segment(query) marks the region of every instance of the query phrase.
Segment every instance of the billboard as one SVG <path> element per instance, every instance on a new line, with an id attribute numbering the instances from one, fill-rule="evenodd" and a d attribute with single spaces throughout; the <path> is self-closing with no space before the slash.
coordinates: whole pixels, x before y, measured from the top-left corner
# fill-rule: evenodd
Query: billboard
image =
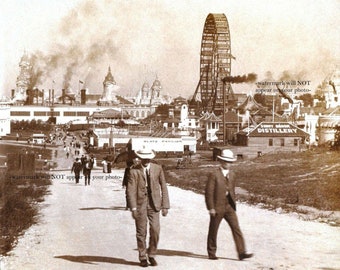
<path id="1" fill-rule="evenodd" d="M 138 150 L 143 148 L 144 146 L 157 152 L 183 152 L 184 148 L 182 138 L 161 138 L 146 137 L 142 138 L 132 138 L 131 140 L 132 150 Z"/>

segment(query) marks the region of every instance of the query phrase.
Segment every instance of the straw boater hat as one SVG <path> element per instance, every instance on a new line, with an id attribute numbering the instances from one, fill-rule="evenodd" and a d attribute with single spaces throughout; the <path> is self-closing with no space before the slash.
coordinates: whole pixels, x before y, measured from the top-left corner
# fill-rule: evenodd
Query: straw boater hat
<path id="1" fill-rule="evenodd" d="M 222 150 L 222 151 L 221 155 L 218 155 L 217 158 L 224 161 L 228 162 L 232 162 L 236 161 L 236 159 L 238 158 L 234 157 L 234 153 L 230 150 L 229 149 L 226 149 Z"/>
<path id="2" fill-rule="evenodd" d="M 155 156 L 155 152 L 153 150 L 145 148 L 144 146 L 142 149 L 135 151 L 135 154 L 141 159 L 153 159 Z"/>

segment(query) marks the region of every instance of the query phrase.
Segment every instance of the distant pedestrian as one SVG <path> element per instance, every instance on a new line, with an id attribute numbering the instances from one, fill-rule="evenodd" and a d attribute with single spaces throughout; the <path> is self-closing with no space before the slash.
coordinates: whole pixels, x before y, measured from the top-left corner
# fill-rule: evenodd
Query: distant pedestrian
<path id="1" fill-rule="evenodd" d="M 244 240 L 238 221 L 236 213 L 235 186 L 235 181 L 233 172 L 230 170 L 232 162 L 237 161 L 232 151 L 228 149 L 224 149 L 219 157 L 218 155 L 217 157 L 220 163 L 220 167 L 208 176 L 208 181 L 206 185 L 205 196 L 206 205 L 210 215 L 210 220 L 207 244 L 207 248 L 209 259 L 213 260 L 217 260 L 216 254 L 217 246 L 217 235 L 220 223 L 224 217 L 231 229 L 238 254 L 239 261 L 254 256 L 250 253 L 246 253 Z"/>
<path id="2" fill-rule="evenodd" d="M 139 254 L 140 266 L 144 267 L 148 267 L 148 259 L 151 266 L 156 266 L 157 262 L 155 259 L 159 239 L 160 227 L 160 210 L 163 216 L 166 216 L 170 207 L 169 198 L 166 182 L 163 170 L 161 166 L 150 162 L 155 156 L 154 152 L 145 148 L 135 152 L 137 157 L 141 159 L 141 164 L 131 167 L 128 176 L 128 184 L 127 189 L 128 201 L 132 214 L 133 219 L 135 220 L 137 244 Z M 148 230 L 147 230 L 149 222 L 149 247 L 147 248 L 146 238 Z"/>
<path id="3" fill-rule="evenodd" d="M 66 152 L 66 157 L 69 158 L 69 151 Z"/>
<path id="4" fill-rule="evenodd" d="M 80 160 L 78 159 L 80 158 L 76 158 L 71 169 L 71 173 L 74 172 L 75 176 L 75 183 L 78 184 L 79 182 L 80 177 L 80 173 L 82 169 L 82 165 Z"/>
<path id="5" fill-rule="evenodd" d="M 103 168 L 103 173 L 107 173 L 107 167 L 108 163 L 105 157 L 102 162 L 101 161 Z"/>
<path id="6" fill-rule="evenodd" d="M 111 173 L 112 168 L 112 164 L 110 160 L 108 160 L 107 163 L 107 173 Z"/>
<path id="7" fill-rule="evenodd" d="M 83 154 L 80 159 L 82 164 L 83 168 L 85 167 L 86 159 L 86 158 Z"/>

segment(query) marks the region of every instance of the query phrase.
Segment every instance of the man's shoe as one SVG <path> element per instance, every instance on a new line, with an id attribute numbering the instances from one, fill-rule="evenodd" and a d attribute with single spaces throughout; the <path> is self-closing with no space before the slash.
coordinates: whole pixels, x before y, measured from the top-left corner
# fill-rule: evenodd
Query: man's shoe
<path id="1" fill-rule="evenodd" d="M 214 255 L 212 255 L 208 257 L 210 258 L 208 259 L 213 260 L 218 260 L 218 257 Z"/>
<path id="2" fill-rule="evenodd" d="M 247 254 L 249 253 L 241 253 L 243 254 L 239 254 L 239 260 L 241 260 L 253 257 L 253 254 L 251 253 Z"/>
<path id="3" fill-rule="evenodd" d="M 158 265 L 157 262 L 153 257 L 149 257 L 149 261 L 152 267 L 153 266 L 157 266 Z"/>
<path id="4" fill-rule="evenodd" d="M 143 260 L 140 262 L 140 266 L 143 267 L 148 267 L 148 264 L 147 260 Z"/>

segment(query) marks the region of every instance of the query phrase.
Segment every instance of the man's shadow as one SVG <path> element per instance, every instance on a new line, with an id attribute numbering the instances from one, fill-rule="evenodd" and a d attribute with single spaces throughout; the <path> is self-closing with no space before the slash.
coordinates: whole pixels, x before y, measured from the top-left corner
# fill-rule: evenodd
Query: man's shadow
<path id="1" fill-rule="evenodd" d="M 205 259 L 209 258 L 205 255 L 197 254 L 190 252 L 177 250 L 159 249 L 157 251 L 157 255 L 164 256 L 174 256 L 189 257 L 196 258 Z"/>
<path id="2" fill-rule="evenodd" d="M 176 250 L 158 249 L 157 251 L 157 255 L 164 256 L 175 256 L 188 257 L 202 259 L 208 260 L 208 256 L 206 255 L 196 254 L 191 252 L 185 251 Z M 234 260 L 238 260 L 236 259 L 228 258 L 224 257 L 218 257 L 219 259 Z"/>
<path id="3" fill-rule="evenodd" d="M 80 256 L 64 255 L 60 255 L 62 256 L 55 256 L 54 258 L 62 259 L 67 260 L 73 262 L 88 264 L 105 263 L 117 264 L 128 265 L 138 266 L 140 262 L 128 261 L 127 260 L 120 258 L 109 257 L 99 256 L 90 256 L 86 255 Z M 157 254 L 160 256 L 175 256 L 188 257 L 207 260 L 209 256 L 205 255 L 197 254 L 191 252 L 176 250 L 158 249 Z M 237 260 L 231 258 L 219 257 L 219 259 L 233 260 Z"/>
<path id="4" fill-rule="evenodd" d="M 138 266 L 139 264 L 138 262 L 128 261 L 124 259 L 120 258 L 107 257 L 101 256 L 90 256 L 86 255 L 78 256 L 66 255 L 62 255 L 60 256 L 54 256 L 54 258 L 62 259 L 73 262 L 88 264 L 107 263 L 116 264 L 129 265 Z"/>

